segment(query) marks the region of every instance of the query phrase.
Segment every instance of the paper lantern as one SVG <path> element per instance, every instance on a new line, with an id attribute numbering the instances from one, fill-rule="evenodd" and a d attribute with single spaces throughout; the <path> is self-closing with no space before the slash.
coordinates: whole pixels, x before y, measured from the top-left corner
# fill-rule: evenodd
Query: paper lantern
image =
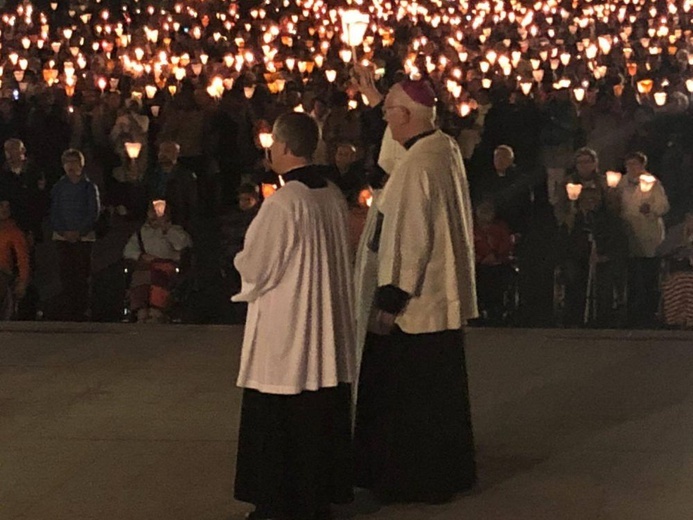
<path id="1" fill-rule="evenodd" d="M 621 180 L 622 176 L 623 175 L 619 172 L 615 171 L 607 171 L 606 174 L 607 184 L 610 188 L 614 188 L 617 187 Z"/>
<path id="2" fill-rule="evenodd" d="M 345 11 L 342 15 L 342 31 L 347 44 L 353 48 L 362 44 L 364 37 L 369 25 L 369 16 L 360 12 L 360 11 L 353 9 Z"/>
<path id="3" fill-rule="evenodd" d="M 164 200 L 158 199 L 160 200 L 156 200 L 152 201 L 152 204 L 155 211 L 156 216 L 159 217 L 163 217 L 165 213 L 166 209 L 166 201 Z"/>
<path id="4" fill-rule="evenodd" d="M 272 146 L 273 142 L 273 137 L 271 133 L 265 132 L 261 132 L 259 135 L 259 140 L 261 145 L 264 149 L 268 149 Z"/>
<path id="5" fill-rule="evenodd" d="M 134 160 L 138 158 L 142 147 L 142 143 L 138 142 L 124 142 L 125 149 L 127 154 L 130 159 Z"/>
<path id="6" fill-rule="evenodd" d="M 277 191 L 277 186 L 273 184 L 270 184 L 265 183 L 261 184 L 261 191 L 263 198 L 263 199 L 267 199 Z"/>
<path id="7" fill-rule="evenodd" d="M 567 183 L 566 186 L 566 191 L 568 198 L 572 201 L 576 201 L 579 197 L 581 193 L 583 186 L 580 184 Z"/>
<path id="8" fill-rule="evenodd" d="M 652 79 L 644 79 L 637 82 L 637 88 L 639 93 L 641 94 L 645 94 L 646 95 L 650 93 L 654 85 L 654 83 Z"/>
<path id="9" fill-rule="evenodd" d="M 639 185 L 641 192 L 646 193 L 651 191 L 657 180 L 653 175 L 646 173 L 639 176 Z"/>
<path id="10" fill-rule="evenodd" d="M 358 202 L 359 206 L 364 207 L 371 207 L 373 199 L 372 192 L 370 188 L 363 188 L 359 193 L 358 198 Z"/>
<path id="11" fill-rule="evenodd" d="M 663 106 L 666 104 L 667 98 L 667 93 L 665 92 L 655 92 L 653 96 L 656 104 L 659 106 Z"/>

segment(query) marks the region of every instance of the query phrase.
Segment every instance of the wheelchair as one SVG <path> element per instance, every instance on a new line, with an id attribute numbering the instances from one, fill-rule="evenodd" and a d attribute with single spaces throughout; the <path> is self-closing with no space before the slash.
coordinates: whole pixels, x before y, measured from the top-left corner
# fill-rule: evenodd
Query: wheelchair
<path id="1" fill-rule="evenodd" d="M 504 326 L 514 326 L 518 324 L 521 301 L 520 290 L 520 271 L 515 253 L 516 247 L 519 240 L 519 234 L 512 235 L 513 250 L 509 257 L 509 261 L 495 266 L 483 266 L 477 265 L 477 281 L 478 303 L 480 317 L 478 324 Z"/>
<path id="2" fill-rule="evenodd" d="M 178 291 L 189 275 L 191 271 L 192 257 L 190 249 L 185 249 L 181 254 L 181 260 L 177 262 L 171 261 L 170 283 L 167 285 L 166 289 L 169 294 L 167 306 L 160 309 L 164 322 L 177 323 L 182 323 L 182 302 Z M 137 321 L 137 311 L 132 309 L 132 303 L 131 301 L 133 276 L 137 269 L 137 262 L 132 260 L 122 259 L 122 274 L 125 288 L 122 300 L 122 307 L 121 322 L 126 323 L 132 323 Z M 151 283 L 150 292 L 150 300 L 153 295 L 152 292 L 157 289 Z"/>

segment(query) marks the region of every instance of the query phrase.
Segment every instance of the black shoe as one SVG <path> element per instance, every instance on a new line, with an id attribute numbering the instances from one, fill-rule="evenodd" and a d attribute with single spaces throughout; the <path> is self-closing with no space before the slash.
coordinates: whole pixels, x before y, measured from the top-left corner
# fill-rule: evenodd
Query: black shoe
<path id="1" fill-rule="evenodd" d="M 273 513 L 269 508 L 265 507 L 256 507 L 256 510 L 247 514 L 245 517 L 246 520 L 280 520 L 280 516 Z"/>
<path id="2" fill-rule="evenodd" d="M 334 516 L 332 513 L 331 509 L 329 507 L 327 508 L 319 511 L 314 514 L 313 520 L 334 520 Z"/>
<path id="3" fill-rule="evenodd" d="M 429 505 L 439 505 L 451 502 L 456 493 L 450 492 L 423 492 L 421 493 L 376 493 L 376 497 L 382 505 L 386 505 L 398 503 L 423 503 Z"/>
<path id="4" fill-rule="evenodd" d="M 446 492 L 442 492 L 438 493 L 432 493 L 421 498 L 423 502 L 429 505 L 439 505 L 451 502 L 454 497 L 454 493 Z"/>

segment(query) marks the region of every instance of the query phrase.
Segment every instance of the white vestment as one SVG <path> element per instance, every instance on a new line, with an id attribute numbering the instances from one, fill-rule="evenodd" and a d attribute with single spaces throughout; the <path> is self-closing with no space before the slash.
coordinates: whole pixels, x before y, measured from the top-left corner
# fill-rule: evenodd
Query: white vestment
<path id="1" fill-rule="evenodd" d="M 378 209 L 383 215 L 377 255 L 378 270 L 377 287 L 392 285 L 408 293 L 411 297 L 402 313 L 396 318 L 396 324 L 406 333 L 417 334 L 459 329 L 478 315 L 476 298 L 472 214 L 467 179 L 459 147 L 453 139 L 439 130 L 418 140 L 397 163 L 378 201 Z M 370 241 L 373 237 L 366 237 L 362 244 Z"/>
<path id="2" fill-rule="evenodd" d="M 377 253 L 368 247 L 376 230 L 379 212 L 379 202 L 382 190 L 374 190 L 372 201 L 360 240 L 355 265 L 355 285 L 357 360 L 357 366 L 360 366 L 361 359 L 366 335 L 373 308 L 373 302 L 378 280 L 378 262 Z M 388 126 L 383 137 L 378 161 L 378 165 L 389 175 L 394 169 L 406 152 L 405 148 L 392 138 L 391 130 Z"/>
<path id="3" fill-rule="evenodd" d="M 355 333 L 353 315 L 353 283 L 347 224 L 347 205 L 339 189 L 329 182 L 326 188 L 311 189 L 299 181 L 291 181 L 266 200 L 248 230 L 243 250 L 235 258 L 234 263 L 242 278 L 242 290 L 232 301 L 249 301 L 238 382 L 238 386 L 266 393 L 290 395 L 353 381 L 355 370 Z"/>

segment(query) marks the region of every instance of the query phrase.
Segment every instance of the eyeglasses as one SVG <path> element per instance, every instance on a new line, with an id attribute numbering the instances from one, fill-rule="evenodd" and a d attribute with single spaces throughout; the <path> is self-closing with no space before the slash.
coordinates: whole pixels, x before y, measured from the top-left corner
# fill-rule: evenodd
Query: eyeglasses
<path id="1" fill-rule="evenodd" d="M 383 114 L 385 114 L 389 111 L 399 108 L 404 110 L 408 110 L 407 107 L 406 107 L 402 105 L 396 105 L 386 106 L 384 105 L 382 109 L 383 110 Z"/>

